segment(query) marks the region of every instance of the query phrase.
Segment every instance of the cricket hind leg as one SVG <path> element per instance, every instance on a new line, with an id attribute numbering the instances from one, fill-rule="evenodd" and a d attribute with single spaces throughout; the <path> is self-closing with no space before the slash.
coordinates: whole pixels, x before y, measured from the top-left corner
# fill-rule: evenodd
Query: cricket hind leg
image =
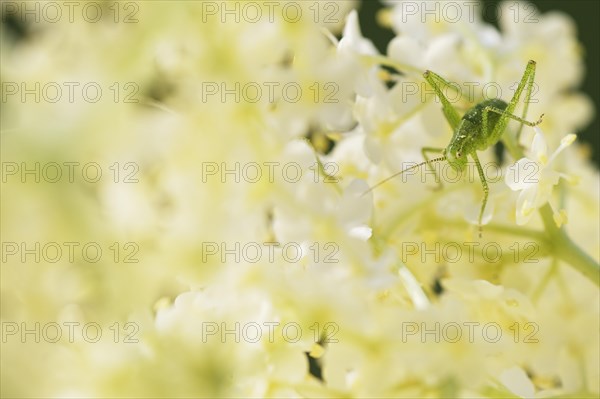
<path id="1" fill-rule="evenodd" d="M 545 114 L 541 114 L 538 120 L 534 122 L 527 121 L 525 119 L 510 113 L 508 113 L 504 110 L 489 106 L 485 107 L 482 113 L 483 128 L 485 132 L 488 132 L 488 116 L 489 112 L 493 112 L 501 115 L 501 118 L 509 118 L 517 121 L 521 123 L 521 126 L 525 125 L 533 127 L 541 123 Z M 520 129 L 519 132 L 520 135 Z"/>
<path id="2" fill-rule="evenodd" d="M 535 79 L 536 63 L 530 61 L 527 66 L 524 75 L 526 75 L 527 83 L 527 87 L 526 91 L 523 112 L 521 118 L 526 121 L 529 105 L 531 101 L 532 92 Z M 520 138 L 522 132 L 523 124 L 521 124 L 517 132 L 516 137 L 517 143 L 519 142 Z M 543 113 L 539 120 L 538 124 L 540 123 L 543 116 Z M 528 66 L 532 63 L 531 67 Z"/>
<path id="3" fill-rule="evenodd" d="M 523 124 L 530 126 L 534 126 L 541 123 L 541 118 L 536 122 L 530 122 L 526 120 L 528 108 L 530 103 L 535 76 L 536 62 L 530 59 L 512 98 L 504 110 L 494 109 L 491 107 L 482 111 L 483 127 L 486 137 L 491 137 L 493 141 L 498 141 L 501 137 L 508 123 L 508 118 L 521 122 L 519 129 L 516 136 L 517 144 L 522 130 Z M 489 112 L 495 112 L 502 115 L 495 125 L 491 133 L 489 132 L 488 115 Z M 514 115 L 514 111 L 521 96 L 525 89 L 525 94 L 524 109 L 521 117 Z M 509 148 L 514 146 L 513 142 L 505 143 Z"/>

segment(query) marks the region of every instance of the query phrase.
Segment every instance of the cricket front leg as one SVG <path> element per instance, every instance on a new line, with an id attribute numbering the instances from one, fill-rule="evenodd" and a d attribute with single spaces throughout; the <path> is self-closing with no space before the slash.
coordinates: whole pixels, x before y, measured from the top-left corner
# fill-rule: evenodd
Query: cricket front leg
<path id="1" fill-rule="evenodd" d="M 444 94 L 442 89 L 445 87 L 456 89 L 451 83 L 435 73 L 428 70 L 423 75 L 426 80 L 434 90 L 441 102 L 444 115 L 453 131 L 457 129 L 461 119 L 458 113 Z"/>
<path id="2" fill-rule="evenodd" d="M 482 238 L 482 220 L 485 209 L 487 204 L 489 193 L 489 189 L 482 166 L 475 151 L 471 155 L 475 162 L 481 182 L 483 187 L 484 195 L 482 203 L 479 214 L 478 221 L 479 237 Z"/>

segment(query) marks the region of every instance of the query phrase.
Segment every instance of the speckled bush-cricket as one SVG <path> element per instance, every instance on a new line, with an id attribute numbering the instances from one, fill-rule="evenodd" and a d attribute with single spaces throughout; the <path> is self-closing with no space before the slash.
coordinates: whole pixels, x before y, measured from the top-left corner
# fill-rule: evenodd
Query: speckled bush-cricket
<path id="1" fill-rule="evenodd" d="M 477 155 L 477 151 L 482 151 L 496 144 L 502 137 L 507 125 L 509 118 L 529 126 L 534 126 L 542 122 L 543 113 L 535 123 L 525 120 L 534 82 L 536 63 L 530 59 L 512 98 L 508 104 L 500 99 L 487 99 L 473 106 L 461 117 L 442 92 L 442 88 L 452 86 L 445 79 L 433 72 L 427 70 L 423 75 L 427 82 L 431 85 L 442 104 L 442 110 L 445 117 L 454 132 L 450 142 L 446 148 L 425 147 L 421 149 L 425 161 L 405 169 L 385 179 L 369 189 L 367 193 L 391 179 L 416 168 L 426 165 L 432 169 L 437 182 L 440 187 L 442 183 L 431 163 L 447 160 L 451 167 L 457 172 L 461 172 L 466 168 L 468 155 L 472 158 L 475 163 L 483 188 L 484 194 L 478 218 L 479 235 L 481 238 L 482 220 L 489 194 L 489 188 L 481 164 Z M 513 114 L 524 88 L 526 90 L 522 118 Z M 441 156 L 433 159 L 427 157 L 428 153 L 441 153 Z"/>

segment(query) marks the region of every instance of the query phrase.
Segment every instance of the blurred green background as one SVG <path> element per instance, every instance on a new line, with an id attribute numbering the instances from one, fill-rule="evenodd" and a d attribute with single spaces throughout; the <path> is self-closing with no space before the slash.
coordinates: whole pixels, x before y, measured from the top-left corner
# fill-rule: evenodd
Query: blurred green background
<path id="1" fill-rule="evenodd" d="M 532 2 L 542 13 L 554 10 L 563 12 L 571 16 L 576 23 L 578 31 L 578 37 L 585 50 L 586 74 L 581 89 L 592 99 L 596 112 L 594 119 L 590 125 L 580 132 L 564 132 L 566 133 L 577 133 L 580 139 L 590 144 L 593 150 L 593 158 L 596 165 L 600 166 L 600 126 L 598 114 L 598 107 L 600 103 L 600 82 L 599 78 L 600 64 L 599 55 L 600 19 L 600 1 L 594 0 L 545 0 Z M 381 27 L 375 23 L 377 12 L 384 7 L 379 0 L 367 0 L 362 2 L 360 10 L 360 21 L 364 36 L 372 40 L 381 53 L 385 53 L 388 43 L 394 36 L 392 31 Z M 486 4 L 486 10 L 495 10 L 501 0 L 483 0 Z M 484 20 L 497 26 L 496 16 L 490 11 L 484 18 Z"/>

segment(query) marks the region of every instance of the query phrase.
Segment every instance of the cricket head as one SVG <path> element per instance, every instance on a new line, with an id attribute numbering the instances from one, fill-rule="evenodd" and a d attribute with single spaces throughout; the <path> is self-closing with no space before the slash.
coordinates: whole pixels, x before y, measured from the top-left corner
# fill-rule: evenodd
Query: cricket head
<path id="1" fill-rule="evenodd" d="M 464 170 L 466 166 L 467 162 L 467 154 L 459 147 L 459 143 L 453 142 L 444 150 L 443 154 L 450 165 L 453 169 L 455 171 L 459 172 Z"/>

